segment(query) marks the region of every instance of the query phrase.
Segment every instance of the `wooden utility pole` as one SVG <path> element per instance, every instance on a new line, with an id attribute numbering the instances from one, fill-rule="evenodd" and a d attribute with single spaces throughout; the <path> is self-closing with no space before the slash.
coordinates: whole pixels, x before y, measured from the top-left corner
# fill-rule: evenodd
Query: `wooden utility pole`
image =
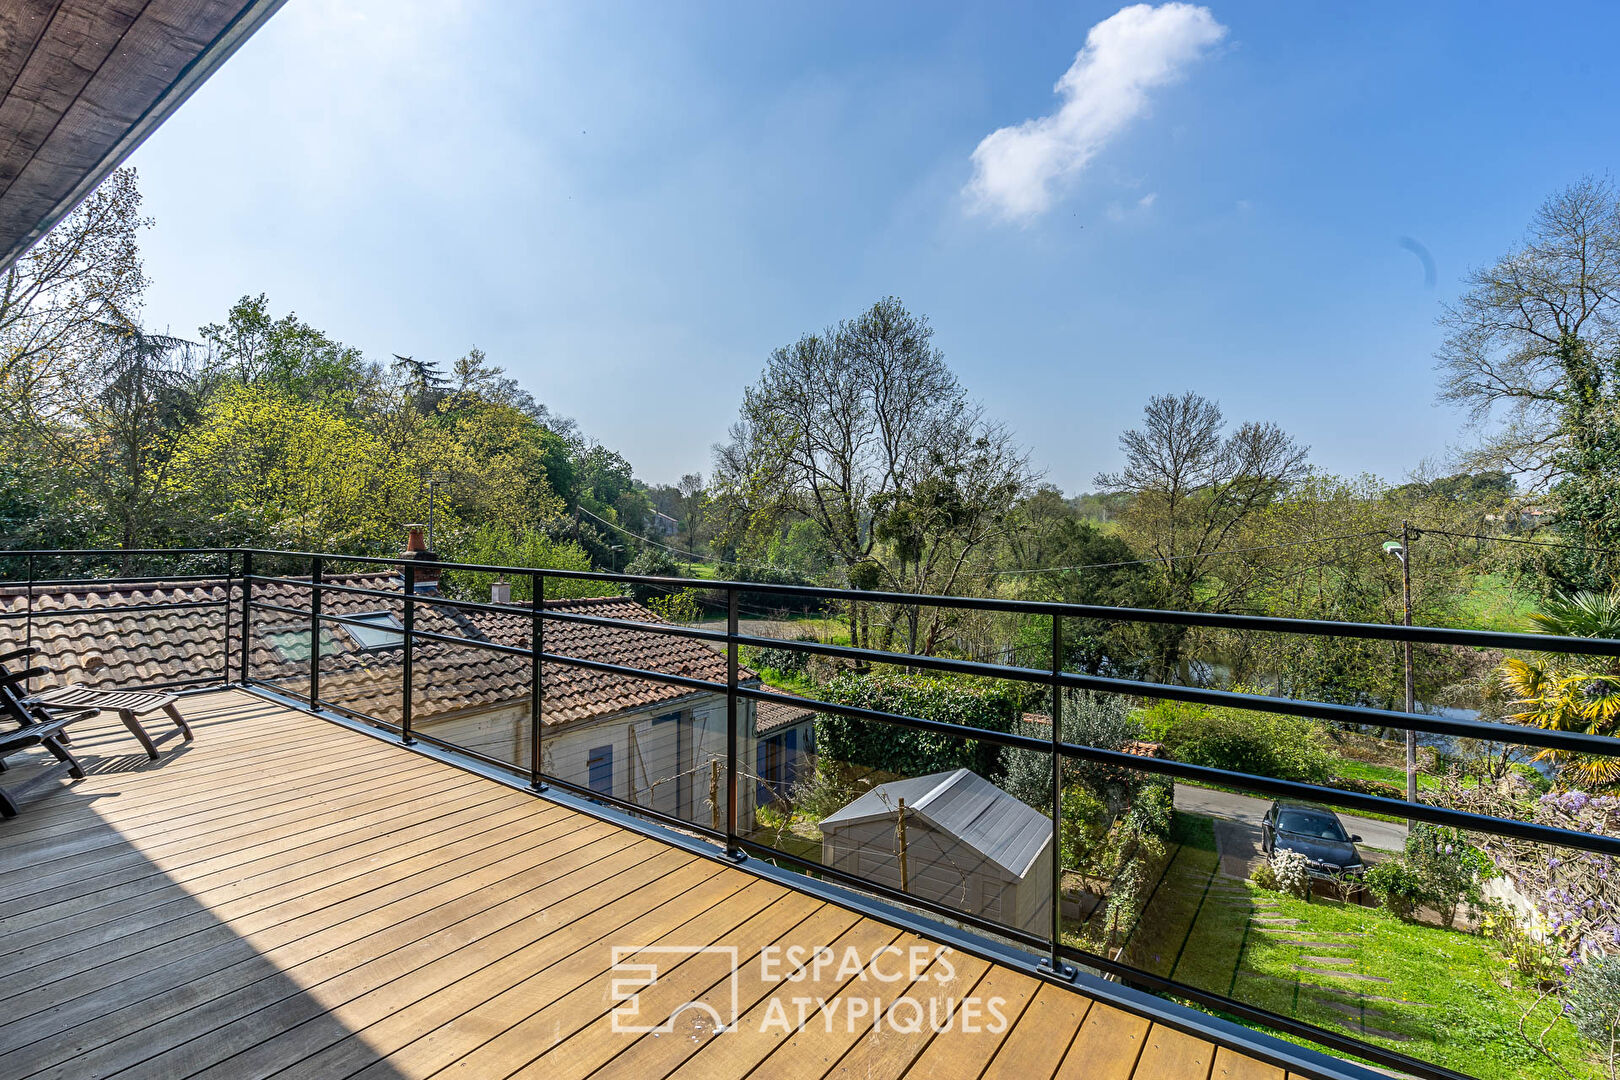
<path id="1" fill-rule="evenodd" d="M 909 881 L 907 853 L 907 843 L 905 814 L 906 808 L 903 796 L 898 802 L 897 841 L 900 880 L 900 887 L 902 892 L 908 891 Z"/>

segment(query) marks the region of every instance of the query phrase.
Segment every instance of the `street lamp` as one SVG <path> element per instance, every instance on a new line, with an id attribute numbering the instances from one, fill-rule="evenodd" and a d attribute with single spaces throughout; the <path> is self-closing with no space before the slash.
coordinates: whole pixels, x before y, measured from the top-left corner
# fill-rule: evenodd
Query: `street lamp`
<path id="1" fill-rule="evenodd" d="M 1412 627 L 1412 615 L 1410 549 L 1411 531 L 1408 522 L 1403 521 L 1400 541 L 1389 541 L 1383 544 L 1383 550 L 1400 561 L 1402 569 L 1402 582 L 1404 627 Z M 1409 726 L 1405 732 L 1405 750 L 1408 802 L 1417 802 L 1417 768 L 1415 731 Z M 1408 639 L 1403 642 L 1405 693 L 1405 710 L 1409 715 L 1415 711 L 1413 652 L 1412 642 Z"/>

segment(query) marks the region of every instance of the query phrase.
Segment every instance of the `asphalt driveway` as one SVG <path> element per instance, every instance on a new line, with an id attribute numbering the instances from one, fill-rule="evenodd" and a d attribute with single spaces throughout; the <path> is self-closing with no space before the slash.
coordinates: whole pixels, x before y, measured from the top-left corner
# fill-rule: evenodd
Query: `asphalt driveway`
<path id="1" fill-rule="evenodd" d="M 1270 805 L 1270 800 L 1211 789 L 1190 786 L 1177 783 L 1174 792 L 1174 807 L 1182 811 L 1244 824 L 1252 828 L 1257 845 L 1260 822 Z M 1403 822 L 1388 822 L 1340 813 L 1340 819 L 1347 830 L 1362 837 L 1361 846 L 1387 852 L 1401 852 L 1404 848 L 1408 826 Z"/>

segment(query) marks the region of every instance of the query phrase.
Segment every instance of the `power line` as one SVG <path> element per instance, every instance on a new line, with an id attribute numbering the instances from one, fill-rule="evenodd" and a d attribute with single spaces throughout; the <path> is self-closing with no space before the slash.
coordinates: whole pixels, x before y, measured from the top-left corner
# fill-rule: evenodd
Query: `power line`
<path id="1" fill-rule="evenodd" d="M 1337 535 L 1279 544 L 1200 552 L 1183 555 L 1092 564 L 1039 568 L 990 571 L 988 576 L 1005 576 L 1060 572 L 1075 570 L 1113 568 L 1138 565 L 1147 565 L 1224 555 L 1254 553 L 1352 539 L 1359 539 L 1387 535 L 1381 531 L 1368 531 L 1359 533 Z"/>
<path id="2" fill-rule="evenodd" d="M 1462 539 L 1469 539 L 1516 544 L 1610 555 L 1620 555 L 1620 549 L 1604 548 L 1562 542 L 1544 541 L 1525 538 L 1458 533 L 1441 529 L 1414 527 L 1418 533 L 1429 533 Z"/>

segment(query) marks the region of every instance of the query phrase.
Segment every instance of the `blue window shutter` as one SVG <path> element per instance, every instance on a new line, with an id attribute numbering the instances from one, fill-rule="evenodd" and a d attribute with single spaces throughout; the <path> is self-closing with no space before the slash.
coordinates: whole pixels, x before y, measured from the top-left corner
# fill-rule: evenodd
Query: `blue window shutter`
<path id="1" fill-rule="evenodd" d="M 609 795 L 613 795 L 613 748 L 610 744 L 591 749 L 588 755 L 589 787 L 594 791 Z"/>
<path id="2" fill-rule="evenodd" d="M 756 772 L 761 781 L 757 784 L 756 803 L 762 806 L 772 801 L 771 790 L 765 781 L 774 780 L 768 774 L 768 740 L 760 740 L 756 745 L 756 751 L 757 763 Z"/>

